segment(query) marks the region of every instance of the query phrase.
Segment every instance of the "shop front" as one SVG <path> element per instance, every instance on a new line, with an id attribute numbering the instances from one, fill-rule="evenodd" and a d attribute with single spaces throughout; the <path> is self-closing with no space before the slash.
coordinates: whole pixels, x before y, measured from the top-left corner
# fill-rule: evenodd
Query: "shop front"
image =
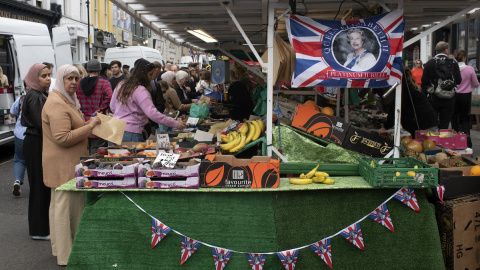
<path id="1" fill-rule="evenodd" d="M 88 27 L 86 24 L 73 20 L 65 18 L 61 18 L 61 26 L 67 26 L 71 40 L 72 59 L 74 63 L 79 63 L 87 61 L 88 55 Z M 91 31 L 93 32 L 93 28 Z"/>
<path id="2" fill-rule="evenodd" d="M 20 1 L 8 0 L 0 0 L 0 17 L 27 21 L 39 23 L 46 24 L 50 32 L 54 25 L 58 23 L 62 15 L 58 8 L 59 6 L 53 3 L 51 7 L 53 11 L 40 8 L 31 5 Z"/>
<path id="3" fill-rule="evenodd" d="M 104 60 L 105 54 L 106 49 L 113 47 L 117 46 L 116 45 L 115 35 L 112 33 L 104 31 L 99 29 L 95 29 L 94 31 L 93 42 L 93 48 L 92 50 L 93 58 L 98 60 L 101 62 Z"/>

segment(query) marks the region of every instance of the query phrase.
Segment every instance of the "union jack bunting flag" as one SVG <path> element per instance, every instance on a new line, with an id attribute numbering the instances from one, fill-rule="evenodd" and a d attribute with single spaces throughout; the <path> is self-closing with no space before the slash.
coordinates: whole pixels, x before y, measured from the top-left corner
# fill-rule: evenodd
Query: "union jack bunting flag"
<path id="1" fill-rule="evenodd" d="M 168 234 L 171 230 L 171 228 L 170 228 L 158 220 L 154 218 L 152 220 L 152 235 L 151 248 L 153 248 Z"/>
<path id="2" fill-rule="evenodd" d="M 322 240 L 315 243 L 309 246 L 315 251 L 316 254 L 320 256 L 329 267 L 332 268 L 331 248 L 330 239 L 331 238 L 326 238 Z"/>
<path id="3" fill-rule="evenodd" d="M 280 259 L 286 270 L 294 270 L 296 262 L 297 262 L 298 254 L 298 249 L 291 249 L 293 250 L 282 251 L 277 253 L 277 254 Z"/>
<path id="4" fill-rule="evenodd" d="M 440 185 L 436 186 L 437 195 L 441 202 L 442 204 L 443 202 L 443 198 L 445 190 L 445 189 L 444 185 Z"/>
<path id="5" fill-rule="evenodd" d="M 247 258 L 252 268 L 252 270 L 262 270 L 265 262 L 266 256 L 266 254 L 256 253 L 246 253 Z"/>
<path id="6" fill-rule="evenodd" d="M 394 228 L 389 212 L 385 203 L 384 203 L 369 214 L 369 217 L 380 224 L 384 226 L 393 232 L 394 232 Z"/>
<path id="7" fill-rule="evenodd" d="M 397 82 L 401 83 L 402 73 L 402 58 L 404 27 L 403 9 L 398 9 L 391 12 L 364 19 L 343 21 L 323 20 L 295 15 L 286 15 L 286 26 L 291 44 L 296 52 L 296 64 L 291 83 L 294 88 L 320 85 L 324 86 L 350 88 L 381 88 L 393 85 Z"/>
<path id="8" fill-rule="evenodd" d="M 182 236 L 181 251 L 181 266 L 199 247 L 203 244 L 200 242 L 185 236 Z"/>
<path id="9" fill-rule="evenodd" d="M 217 247 L 212 247 L 214 262 L 215 260 L 215 269 L 217 270 L 221 270 L 225 267 L 233 253 L 232 251 L 225 249 Z"/>
<path id="10" fill-rule="evenodd" d="M 420 212 L 419 205 L 418 205 L 414 190 L 411 188 L 402 188 L 396 192 L 394 197 L 408 206 L 414 210 L 418 212 Z"/>
<path id="11" fill-rule="evenodd" d="M 364 244 L 360 225 L 358 222 L 351 225 L 340 232 L 341 235 L 357 247 L 361 249 L 362 250 L 364 250 Z"/>

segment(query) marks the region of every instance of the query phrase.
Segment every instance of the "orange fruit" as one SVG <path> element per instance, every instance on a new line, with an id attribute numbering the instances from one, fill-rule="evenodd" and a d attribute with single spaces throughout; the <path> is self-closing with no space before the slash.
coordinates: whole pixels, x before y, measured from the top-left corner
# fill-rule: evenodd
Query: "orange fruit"
<path id="1" fill-rule="evenodd" d="M 306 106 L 310 106 L 314 107 L 316 111 L 320 111 L 316 103 L 314 103 L 316 102 L 312 100 L 308 100 L 302 105 Z"/>
<path id="2" fill-rule="evenodd" d="M 324 107 L 321 112 L 322 113 L 327 115 L 334 116 L 334 112 L 332 108 L 330 107 Z"/>
<path id="3" fill-rule="evenodd" d="M 473 166 L 470 173 L 471 176 L 480 176 L 480 165 L 475 165 L 477 166 Z"/>

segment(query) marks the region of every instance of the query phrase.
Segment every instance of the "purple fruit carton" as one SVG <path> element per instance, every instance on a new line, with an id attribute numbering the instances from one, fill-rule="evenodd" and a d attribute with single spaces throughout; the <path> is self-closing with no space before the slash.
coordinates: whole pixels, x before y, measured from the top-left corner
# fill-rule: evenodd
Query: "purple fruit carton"
<path id="1" fill-rule="evenodd" d="M 199 189 L 199 171 L 200 163 L 194 160 L 190 160 L 189 162 L 178 162 L 173 169 L 169 168 L 153 166 L 149 163 L 143 163 L 138 166 L 138 189 L 174 189 L 178 188 L 193 189 Z"/>
<path id="2" fill-rule="evenodd" d="M 85 159 L 87 160 L 82 160 L 80 164 L 76 165 L 75 169 L 76 183 L 76 187 L 81 189 L 98 188 L 104 189 L 117 188 L 136 188 L 138 160 L 134 159 L 131 161 L 103 162 L 98 159 Z"/>

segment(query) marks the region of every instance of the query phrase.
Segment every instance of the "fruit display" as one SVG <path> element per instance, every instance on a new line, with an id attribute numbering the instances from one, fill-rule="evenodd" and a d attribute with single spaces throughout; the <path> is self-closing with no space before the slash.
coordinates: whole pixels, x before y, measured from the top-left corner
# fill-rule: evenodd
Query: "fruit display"
<path id="1" fill-rule="evenodd" d="M 138 160 L 134 159 L 131 161 L 124 161 L 104 162 L 99 159 L 90 159 L 88 160 L 84 160 L 79 164 L 75 166 L 76 186 L 78 188 L 136 188 L 136 169 L 138 165 Z"/>
<path id="2" fill-rule="evenodd" d="M 223 151 L 233 153 L 237 152 L 243 149 L 245 145 L 253 141 L 257 140 L 260 136 L 265 130 L 265 126 L 261 120 L 257 120 L 253 121 L 247 121 L 240 124 L 237 128 L 237 130 L 231 131 L 229 133 L 221 135 L 221 139 L 222 143 L 220 147 Z"/>
<path id="3" fill-rule="evenodd" d="M 186 163 L 182 163 L 180 162 L 176 164 L 175 168 L 167 168 L 158 166 L 159 162 L 152 165 L 149 163 L 143 163 L 138 166 L 138 188 L 143 189 L 155 189 L 153 188 L 162 189 L 189 188 L 199 188 L 199 169 L 200 163 L 193 161 Z"/>
<path id="4" fill-rule="evenodd" d="M 313 182 L 317 183 L 330 184 L 330 185 L 335 183 L 336 182 L 332 179 L 328 178 L 330 174 L 323 172 L 318 172 L 317 170 L 319 166 L 318 164 L 316 167 L 306 174 L 302 173 L 299 178 L 290 178 L 290 183 L 293 184 L 309 184 Z"/>

